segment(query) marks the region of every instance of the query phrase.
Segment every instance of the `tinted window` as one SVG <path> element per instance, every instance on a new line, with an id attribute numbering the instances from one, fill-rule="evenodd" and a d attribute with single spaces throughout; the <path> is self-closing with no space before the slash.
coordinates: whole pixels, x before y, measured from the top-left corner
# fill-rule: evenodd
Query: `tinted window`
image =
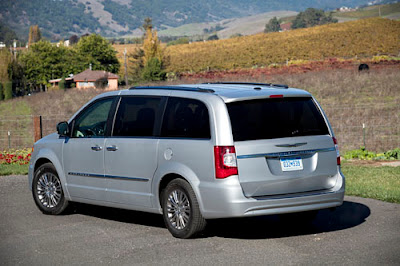
<path id="1" fill-rule="evenodd" d="M 115 121 L 113 132 L 113 136 L 153 136 L 156 115 L 160 105 L 161 98 L 155 97 L 122 97 L 117 113 Z"/>
<path id="2" fill-rule="evenodd" d="M 325 121 L 311 98 L 287 98 L 267 99 L 236 102 L 227 104 L 228 109 L 231 121 L 234 140 L 237 141 L 280 138 L 287 137 L 329 134 Z"/>
<path id="3" fill-rule="evenodd" d="M 164 137 L 172 137 L 195 138 L 204 138 L 209 139 L 210 135 L 209 116 L 208 111 L 204 103 L 194 99 L 190 99 L 171 97 L 168 100 L 167 108 L 165 112 L 161 135 Z"/>
<path id="4" fill-rule="evenodd" d="M 98 101 L 91 105 L 80 113 L 76 119 L 74 123 L 74 129 L 73 127 L 72 137 L 102 137 L 105 135 L 108 117 L 114 98 L 106 98 Z"/>

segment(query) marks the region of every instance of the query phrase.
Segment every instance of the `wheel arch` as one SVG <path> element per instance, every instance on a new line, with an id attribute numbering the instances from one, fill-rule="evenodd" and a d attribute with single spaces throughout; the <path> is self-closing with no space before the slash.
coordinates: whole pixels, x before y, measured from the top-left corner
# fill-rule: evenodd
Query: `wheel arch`
<path id="1" fill-rule="evenodd" d="M 39 153 L 36 157 L 37 159 L 35 160 L 33 169 L 32 178 L 33 178 L 37 169 L 42 165 L 46 163 L 50 163 L 54 166 L 61 181 L 61 183 L 66 199 L 70 200 L 70 196 L 67 189 L 66 188 L 66 178 L 64 174 L 62 163 L 54 152 L 48 149 L 41 149 Z M 32 180 L 30 180 L 30 186 L 32 189 Z"/>
<path id="2" fill-rule="evenodd" d="M 179 178 L 189 183 L 194 192 L 200 207 L 201 212 L 203 212 L 203 208 L 202 199 L 198 188 L 200 183 L 199 179 L 195 173 L 188 167 L 180 163 L 175 162 L 160 167 L 157 171 L 155 175 L 153 180 L 152 189 L 154 197 L 153 202 L 153 207 L 159 210 L 159 213 L 162 213 L 161 200 L 161 194 L 163 190 L 172 180 Z"/>

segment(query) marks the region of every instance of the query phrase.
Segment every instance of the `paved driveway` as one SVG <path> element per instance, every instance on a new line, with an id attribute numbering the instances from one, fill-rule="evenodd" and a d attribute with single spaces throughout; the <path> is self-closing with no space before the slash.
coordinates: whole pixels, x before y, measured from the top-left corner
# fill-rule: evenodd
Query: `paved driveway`
<path id="1" fill-rule="evenodd" d="M 152 214 L 86 205 L 77 205 L 72 213 L 64 216 L 49 216 L 41 214 L 34 204 L 28 186 L 26 176 L 0 176 L 0 264 L 4 265 L 97 264 L 101 263 L 108 264 L 126 265 L 139 264 L 152 265 L 157 264 L 198 265 L 207 264 L 290 265 L 340 264 L 363 265 L 400 265 L 400 205 L 373 200 L 347 196 L 343 205 L 332 212 L 327 210 L 321 211 L 311 226 L 297 225 L 296 221 L 283 223 L 279 216 L 269 216 L 253 218 L 216 220 L 210 222 L 205 233 L 200 239 L 182 240 L 173 238 L 165 228 L 161 216 Z"/>

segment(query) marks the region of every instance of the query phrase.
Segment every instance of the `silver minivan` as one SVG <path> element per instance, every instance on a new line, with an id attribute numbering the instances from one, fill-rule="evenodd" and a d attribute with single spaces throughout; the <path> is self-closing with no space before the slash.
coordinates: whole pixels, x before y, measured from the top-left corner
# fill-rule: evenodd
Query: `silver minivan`
<path id="1" fill-rule="evenodd" d="M 148 87 L 134 87 L 128 90 L 108 92 L 95 97 L 79 110 L 69 121 L 58 124 L 56 133 L 51 134 L 35 143 L 29 167 L 29 183 L 36 205 L 44 214 L 61 214 L 71 201 L 162 214 L 167 228 L 173 236 L 180 238 L 190 238 L 205 229 L 207 219 L 291 213 L 315 214 L 317 210 L 336 207 L 342 204 L 345 190 L 345 180 L 340 168 L 340 157 L 336 140 L 326 116 L 318 103 L 310 93 L 283 85 L 252 83 L 236 83 L 232 82 Z"/>

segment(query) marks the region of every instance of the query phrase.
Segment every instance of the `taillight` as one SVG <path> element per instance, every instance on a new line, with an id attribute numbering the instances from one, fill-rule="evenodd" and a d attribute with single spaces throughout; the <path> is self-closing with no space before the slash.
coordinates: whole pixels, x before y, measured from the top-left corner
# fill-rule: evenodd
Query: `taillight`
<path id="1" fill-rule="evenodd" d="M 338 147 L 338 143 L 336 139 L 336 138 L 333 137 L 333 140 L 337 156 L 337 165 L 341 165 L 340 156 L 339 148 Z"/>
<path id="2" fill-rule="evenodd" d="M 214 148 L 215 170 L 216 178 L 221 178 L 219 179 L 225 178 L 232 175 L 237 175 L 238 173 L 235 148 L 234 146 L 215 146 Z"/>
<path id="3" fill-rule="evenodd" d="M 270 95 L 269 98 L 283 98 L 283 95 Z"/>

